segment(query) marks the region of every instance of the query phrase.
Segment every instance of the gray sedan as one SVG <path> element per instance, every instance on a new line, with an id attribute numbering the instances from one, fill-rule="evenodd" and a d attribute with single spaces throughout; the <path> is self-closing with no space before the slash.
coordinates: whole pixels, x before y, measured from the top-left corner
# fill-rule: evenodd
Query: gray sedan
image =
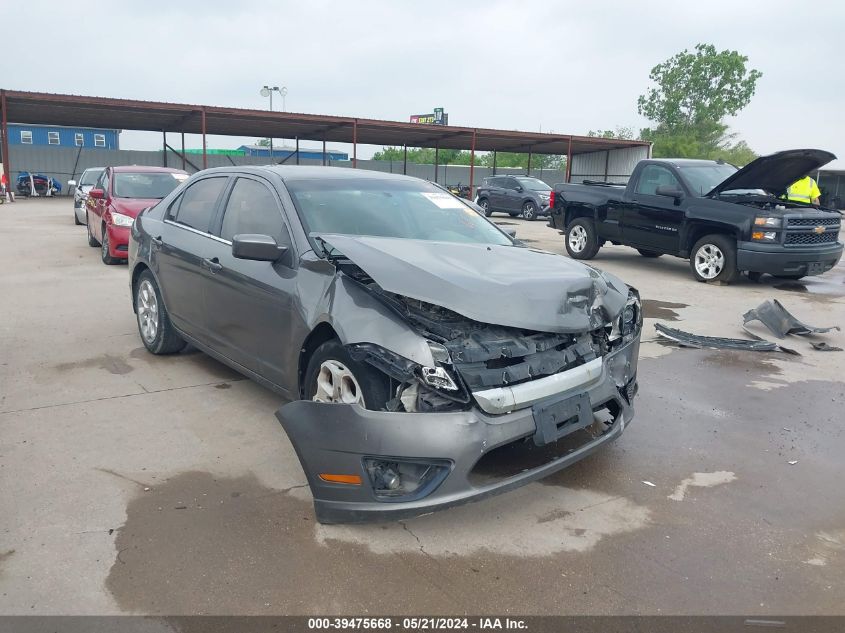
<path id="1" fill-rule="evenodd" d="M 566 467 L 619 436 L 632 418 L 641 320 L 639 294 L 616 278 L 559 255 L 523 247 L 462 201 L 428 182 L 404 176 L 332 167 L 223 167 L 201 171 L 138 218 L 132 228 L 129 250 L 130 286 L 142 342 L 152 354 L 174 353 L 191 344 L 291 400 L 276 413 L 300 459 L 314 497 L 316 516 L 322 522 L 345 522 L 414 516 L 511 489 Z"/>

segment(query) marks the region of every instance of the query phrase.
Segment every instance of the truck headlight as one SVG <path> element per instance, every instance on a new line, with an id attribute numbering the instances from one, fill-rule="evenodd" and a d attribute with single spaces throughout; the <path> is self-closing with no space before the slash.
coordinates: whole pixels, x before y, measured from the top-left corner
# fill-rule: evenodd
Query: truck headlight
<path id="1" fill-rule="evenodd" d="M 778 227 L 782 226 L 782 217 L 755 217 L 754 225 L 760 227 Z"/>
<path id="2" fill-rule="evenodd" d="M 130 216 L 119 213 L 113 212 L 111 214 L 112 224 L 116 226 L 127 227 L 131 227 L 135 219 Z"/>
<path id="3" fill-rule="evenodd" d="M 773 242 L 777 240 L 777 232 L 773 231 L 753 231 L 751 236 L 753 241 L 769 242 Z"/>

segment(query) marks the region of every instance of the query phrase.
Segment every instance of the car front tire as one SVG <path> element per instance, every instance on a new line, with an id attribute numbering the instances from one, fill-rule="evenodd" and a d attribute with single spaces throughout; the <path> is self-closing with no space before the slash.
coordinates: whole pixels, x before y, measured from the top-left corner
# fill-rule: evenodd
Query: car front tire
<path id="1" fill-rule="evenodd" d="M 112 257 L 110 254 L 110 250 L 107 227 L 104 224 L 102 229 L 101 252 L 101 258 L 103 263 L 107 265 L 115 265 L 121 263 L 121 259 Z"/>
<path id="2" fill-rule="evenodd" d="M 370 410 L 383 410 L 391 396 L 389 378 L 371 366 L 354 360 L 338 340 L 334 339 L 324 343 L 317 348 L 309 360 L 304 381 L 304 399 L 327 403 L 348 404 L 358 404 Z"/>
<path id="3" fill-rule="evenodd" d="M 694 277 L 700 282 L 716 282 L 729 283 L 735 280 L 739 273 L 736 266 L 736 245 L 733 239 L 727 236 L 718 234 L 706 235 L 698 240 L 691 251 L 690 266 Z"/>
<path id="4" fill-rule="evenodd" d="M 185 340 L 176 332 L 171 323 L 157 284 L 150 270 L 145 270 L 139 277 L 134 288 L 133 297 L 140 337 L 147 350 L 156 355 L 172 354 L 181 351 L 186 345 Z"/>

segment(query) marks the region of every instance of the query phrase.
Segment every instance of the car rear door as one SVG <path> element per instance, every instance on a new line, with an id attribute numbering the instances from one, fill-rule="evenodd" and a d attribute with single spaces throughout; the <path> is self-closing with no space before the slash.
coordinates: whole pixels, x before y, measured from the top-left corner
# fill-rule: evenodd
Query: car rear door
<path id="1" fill-rule="evenodd" d="M 206 270 L 207 278 L 205 301 L 208 314 L 209 332 L 216 348 L 229 358 L 273 383 L 282 386 L 295 383 L 297 369 L 287 367 L 284 359 L 289 358 L 291 313 L 296 281 L 296 271 L 291 265 L 295 256 L 281 201 L 274 187 L 260 176 L 239 174 L 228 194 L 215 230 L 219 239 L 214 248 L 213 266 Z M 279 262 L 256 261 L 234 258 L 231 246 L 233 237 L 240 234 L 268 235 L 289 248 L 284 258 Z"/>
<path id="2" fill-rule="evenodd" d="M 205 344 L 210 344 L 207 328 L 204 298 L 204 286 L 208 280 L 204 266 L 216 253 L 215 247 L 220 244 L 219 238 L 211 234 L 211 228 L 216 215 L 219 202 L 230 180 L 228 174 L 202 178 L 190 184 L 179 197 L 175 199 L 166 212 L 160 235 L 151 235 L 152 245 L 151 262 L 158 277 L 164 301 L 171 319 L 177 328 Z"/>
<path id="3" fill-rule="evenodd" d="M 503 178 L 503 184 L 502 210 L 511 214 L 515 212 L 521 211 L 521 205 L 522 195 L 521 191 L 522 187 L 516 179 L 512 177 Z"/>
<path id="4" fill-rule="evenodd" d="M 625 243 L 630 245 L 667 253 L 677 252 L 679 248 L 679 233 L 684 217 L 683 208 L 676 204 L 676 198 L 656 195 L 656 189 L 660 186 L 670 186 L 683 190 L 683 186 L 667 166 L 655 164 L 647 164 L 641 171 L 631 198 L 631 204 L 625 204 L 622 215 L 622 236 Z"/>

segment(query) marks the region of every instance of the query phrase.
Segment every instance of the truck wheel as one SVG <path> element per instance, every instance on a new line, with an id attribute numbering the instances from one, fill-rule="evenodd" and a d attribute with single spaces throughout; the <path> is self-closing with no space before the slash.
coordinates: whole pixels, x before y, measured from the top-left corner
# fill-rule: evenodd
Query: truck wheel
<path id="1" fill-rule="evenodd" d="M 489 202 L 487 198 L 480 198 L 477 204 L 483 210 L 485 217 L 489 217 L 492 215 L 492 211 L 489 206 Z"/>
<path id="2" fill-rule="evenodd" d="M 699 281 L 705 282 L 710 281 L 718 281 L 726 283 L 730 283 L 737 277 L 738 273 L 736 266 L 736 246 L 734 240 L 728 236 L 717 234 L 711 234 L 703 237 L 697 241 L 692 250 L 692 254 L 690 258 L 690 264 L 693 275 Z"/>
<path id="3" fill-rule="evenodd" d="M 592 259 L 596 254 L 600 247 L 599 243 L 597 239 L 595 227 L 593 221 L 587 218 L 579 218 L 572 221 L 567 228 L 566 233 L 566 249 L 569 255 L 575 259 Z"/>
<path id="4" fill-rule="evenodd" d="M 638 253 L 642 256 L 648 258 L 656 258 L 661 256 L 661 253 L 653 251 L 641 249 L 637 249 Z"/>

